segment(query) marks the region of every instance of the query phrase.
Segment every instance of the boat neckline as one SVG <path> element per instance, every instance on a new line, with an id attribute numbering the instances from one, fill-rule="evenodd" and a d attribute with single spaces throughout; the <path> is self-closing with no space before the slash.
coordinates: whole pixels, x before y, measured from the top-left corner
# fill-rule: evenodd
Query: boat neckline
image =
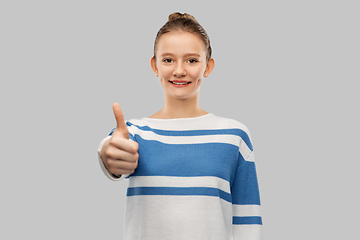
<path id="1" fill-rule="evenodd" d="M 211 113 L 206 113 L 208 114 L 201 115 L 201 116 L 185 118 L 171 118 L 167 119 L 153 118 L 147 117 L 143 118 L 143 120 L 158 121 L 167 121 L 184 120 L 195 120 L 204 118 L 209 117 L 214 115 Z"/>

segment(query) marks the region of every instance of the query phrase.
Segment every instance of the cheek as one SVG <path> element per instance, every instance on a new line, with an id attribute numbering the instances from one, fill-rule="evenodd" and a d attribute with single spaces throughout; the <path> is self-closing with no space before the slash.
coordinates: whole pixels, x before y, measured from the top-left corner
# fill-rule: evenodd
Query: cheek
<path id="1" fill-rule="evenodd" d="M 159 79 L 160 83 L 164 88 L 165 84 L 166 83 L 164 78 L 160 77 Z"/>
<path id="2" fill-rule="evenodd" d="M 158 69 L 159 77 L 162 78 L 168 78 L 172 73 L 169 68 L 163 67 L 159 67 Z"/>
<path id="3" fill-rule="evenodd" d="M 203 76 L 204 73 L 206 69 L 206 66 L 202 65 L 200 66 L 195 67 L 191 69 L 189 69 L 189 72 L 194 76 Z"/>
<path id="4" fill-rule="evenodd" d="M 167 82 L 168 78 L 169 79 L 167 75 L 163 74 L 159 74 L 159 79 L 162 85 L 163 84 L 166 82 Z"/>
<path id="5" fill-rule="evenodd" d="M 159 75 L 158 77 L 161 85 L 164 86 L 165 86 L 165 85 L 169 79 L 169 74 L 163 71 L 162 70 L 161 72 L 159 68 Z"/>
<path id="6" fill-rule="evenodd" d="M 203 69 L 195 69 L 193 70 L 188 72 L 188 73 L 191 77 L 192 78 L 197 80 L 195 81 L 199 81 L 202 80 L 204 71 L 201 70 Z"/>
<path id="7" fill-rule="evenodd" d="M 202 83 L 202 79 L 200 78 L 196 80 L 196 86 L 199 87 L 200 87 L 201 83 Z"/>

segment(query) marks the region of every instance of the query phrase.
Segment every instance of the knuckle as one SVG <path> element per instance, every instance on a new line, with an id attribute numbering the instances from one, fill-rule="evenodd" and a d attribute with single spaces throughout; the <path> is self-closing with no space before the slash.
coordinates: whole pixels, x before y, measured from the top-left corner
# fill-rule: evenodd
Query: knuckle
<path id="1" fill-rule="evenodd" d="M 110 143 L 113 143 L 115 141 L 116 137 L 116 131 L 114 131 L 111 136 L 110 141 Z"/>
<path id="2" fill-rule="evenodd" d="M 110 173 L 114 173 L 114 175 L 116 171 L 117 170 L 110 166 L 107 168 Z"/>
<path id="3" fill-rule="evenodd" d="M 115 140 L 113 136 L 110 140 L 109 145 L 109 147 L 114 146 L 115 146 L 116 140 L 116 138 Z"/>
<path id="4" fill-rule="evenodd" d="M 109 158 L 113 158 L 113 154 L 114 154 L 112 150 L 110 149 L 112 148 L 108 148 L 106 152 L 105 153 L 106 157 Z"/>
<path id="5" fill-rule="evenodd" d="M 139 148 L 137 143 L 134 144 L 133 143 L 130 149 L 131 153 L 136 154 L 137 153 Z"/>
<path id="6" fill-rule="evenodd" d="M 139 148 L 139 146 L 137 142 L 134 142 L 134 148 L 135 152 L 138 152 Z"/>
<path id="7" fill-rule="evenodd" d="M 111 145 L 115 145 L 119 140 L 119 134 L 116 130 L 112 135 L 112 137 L 110 139 L 110 143 Z"/>
<path id="8" fill-rule="evenodd" d="M 109 164 L 109 159 L 105 154 L 102 160 L 105 166 L 108 166 Z"/>
<path id="9" fill-rule="evenodd" d="M 128 159 L 128 160 L 130 163 L 134 163 L 138 160 L 136 156 L 136 154 L 131 154 Z"/>
<path id="10" fill-rule="evenodd" d="M 108 159 L 107 162 L 108 167 L 110 168 L 114 168 L 114 160 L 110 159 Z"/>

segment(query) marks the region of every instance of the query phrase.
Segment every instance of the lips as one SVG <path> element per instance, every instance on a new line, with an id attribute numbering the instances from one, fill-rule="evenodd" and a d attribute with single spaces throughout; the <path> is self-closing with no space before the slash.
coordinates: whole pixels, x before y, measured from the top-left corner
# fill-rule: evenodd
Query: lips
<path id="1" fill-rule="evenodd" d="M 183 87 L 189 85 L 191 82 L 180 80 L 169 80 L 170 83 L 174 86 L 179 87 Z"/>

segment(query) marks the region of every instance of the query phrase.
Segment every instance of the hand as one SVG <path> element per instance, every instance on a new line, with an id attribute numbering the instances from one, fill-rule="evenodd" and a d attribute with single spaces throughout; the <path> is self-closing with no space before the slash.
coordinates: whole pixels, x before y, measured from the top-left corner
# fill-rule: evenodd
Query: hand
<path id="1" fill-rule="evenodd" d="M 117 125 L 114 131 L 110 140 L 106 141 L 102 148 L 100 156 L 103 161 L 105 166 L 109 172 L 115 175 L 130 174 L 134 172 L 137 167 L 139 158 L 138 149 L 139 148 L 138 143 L 133 141 L 129 140 L 129 134 L 120 105 L 114 102 L 113 106 L 113 110 Z"/>

